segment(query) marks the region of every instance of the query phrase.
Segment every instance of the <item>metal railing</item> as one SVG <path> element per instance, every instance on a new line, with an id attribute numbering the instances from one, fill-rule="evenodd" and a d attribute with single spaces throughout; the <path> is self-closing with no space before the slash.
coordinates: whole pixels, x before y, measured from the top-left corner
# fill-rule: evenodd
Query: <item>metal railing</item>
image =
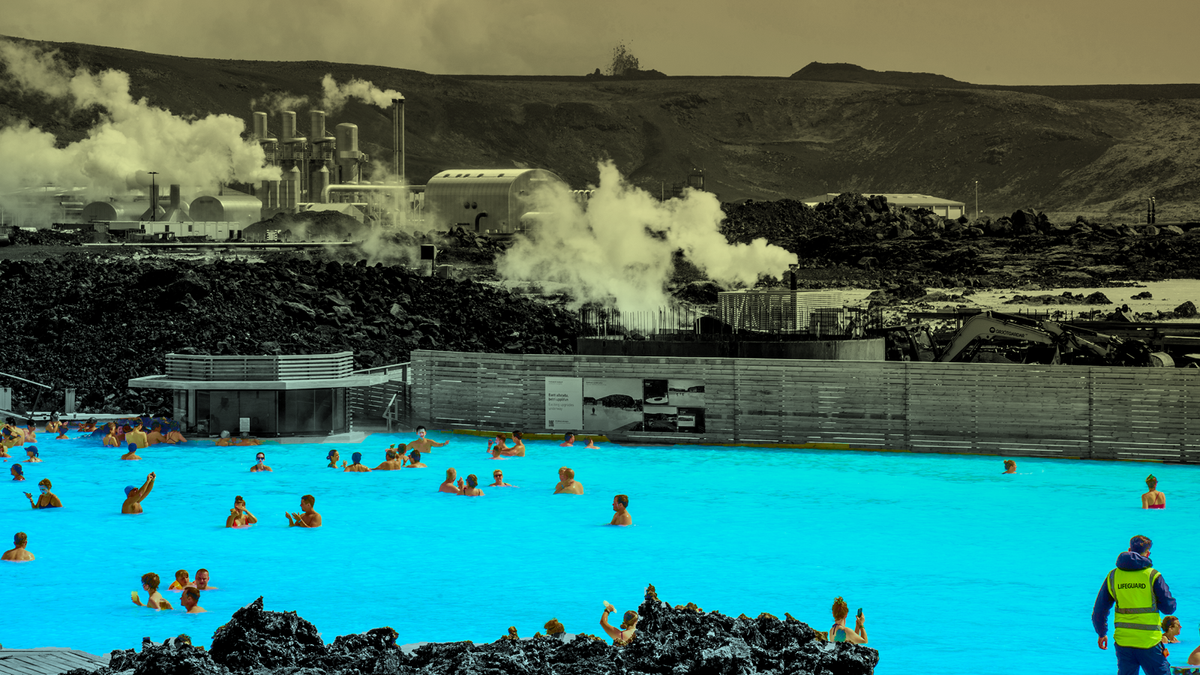
<path id="1" fill-rule="evenodd" d="M 250 381 L 313 380 L 340 379 L 353 374 L 353 353 L 348 351 L 334 354 L 227 356 L 168 354 L 166 358 L 166 379 L 198 381 Z"/>
<path id="2" fill-rule="evenodd" d="M 596 339 L 631 339 L 693 341 L 744 339 L 801 340 L 860 337 L 865 330 L 884 326 L 883 313 L 879 308 L 865 309 L 840 307 L 810 309 L 798 317 L 794 312 L 786 322 L 781 315 L 778 321 L 745 322 L 741 326 L 723 321 L 709 314 L 690 308 L 669 307 L 651 311 L 625 311 L 609 308 L 582 308 L 577 315 L 585 330 L 581 337 Z"/>

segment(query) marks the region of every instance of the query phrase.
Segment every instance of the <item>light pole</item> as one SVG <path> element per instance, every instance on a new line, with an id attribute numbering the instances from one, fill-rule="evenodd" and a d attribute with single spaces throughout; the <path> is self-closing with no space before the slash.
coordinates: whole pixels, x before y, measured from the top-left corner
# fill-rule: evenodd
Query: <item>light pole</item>
<path id="1" fill-rule="evenodd" d="M 976 180 L 974 181 L 975 187 L 975 220 L 978 221 L 979 217 L 978 187 L 979 182 Z"/>
<path id="2" fill-rule="evenodd" d="M 155 177 L 159 172 L 151 171 L 147 173 L 151 176 L 152 183 L 150 211 L 151 215 L 151 221 L 156 221 L 157 199 L 157 195 Z"/>

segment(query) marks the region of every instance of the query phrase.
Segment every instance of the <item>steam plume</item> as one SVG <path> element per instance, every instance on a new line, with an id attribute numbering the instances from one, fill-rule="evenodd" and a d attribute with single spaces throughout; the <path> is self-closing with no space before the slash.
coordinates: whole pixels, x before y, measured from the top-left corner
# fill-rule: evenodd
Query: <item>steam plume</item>
<path id="1" fill-rule="evenodd" d="M 339 84 L 331 75 L 327 74 L 322 79 L 323 96 L 321 105 L 329 114 L 334 114 L 341 110 L 348 100 L 353 98 L 384 109 L 390 107 L 394 99 L 404 98 L 399 92 L 392 90 L 381 90 L 372 83 L 359 79 L 353 79 L 344 84 Z"/>
<path id="2" fill-rule="evenodd" d="M 72 73 L 56 60 L 56 52 L 43 53 L 9 41 L 0 40 L 0 59 L 7 69 L 7 80 L 1 84 L 63 100 L 75 111 L 100 106 L 104 113 L 85 139 L 60 148 L 55 137 L 24 122 L 0 130 L 0 154 L 6 165 L 0 176 L 0 194 L 31 186 L 54 185 L 84 187 L 96 193 L 110 194 L 124 192 L 136 171 L 157 171 L 160 183 L 175 182 L 212 190 L 220 182 L 233 180 L 250 181 L 279 178 L 277 169 L 264 167 L 264 154 L 257 143 L 243 141 L 244 121 L 228 115 L 212 115 L 190 121 L 149 105 L 145 99 L 133 100 L 129 92 L 130 78 L 125 72 L 110 70 L 94 75 L 81 68 Z"/>
<path id="3" fill-rule="evenodd" d="M 549 183 L 531 196 L 541 217 L 527 236 L 519 236 L 513 246 L 498 260 L 498 272 L 507 281 L 554 281 L 568 285 L 579 303 L 598 302 L 633 311 L 658 309 L 670 303 L 664 289 L 672 272 L 672 255 L 678 248 L 713 280 L 724 286 L 752 285 L 761 274 L 779 275 L 798 260 L 796 255 L 759 239 L 747 244 L 729 244 L 717 228 L 724 215 L 716 198 L 708 193 L 688 190 L 683 198 L 660 202 L 647 192 L 625 182 L 612 162 L 600 163 L 600 185 L 584 209 L 564 184 Z"/>
<path id="4" fill-rule="evenodd" d="M 309 107 L 309 101 L 307 97 L 294 95 L 288 92 L 275 91 L 258 98 L 252 98 L 250 102 L 251 110 L 275 113 L 286 111 L 293 111 Z"/>

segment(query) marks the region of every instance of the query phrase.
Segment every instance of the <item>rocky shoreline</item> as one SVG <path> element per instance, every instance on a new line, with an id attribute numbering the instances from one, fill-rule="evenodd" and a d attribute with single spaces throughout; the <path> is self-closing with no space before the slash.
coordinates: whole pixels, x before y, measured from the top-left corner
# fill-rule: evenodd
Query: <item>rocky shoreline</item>
<path id="1" fill-rule="evenodd" d="M 546 626 L 554 634 L 522 640 L 511 634 L 485 645 L 470 642 L 426 643 L 409 652 L 397 645 L 398 632 L 387 626 L 359 634 L 340 636 L 326 646 L 314 625 L 292 612 L 266 611 L 261 597 L 234 613 L 229 622 L 217 629 L 207 650 L 184 635 L 159 644 L 146 641 L 140 650 L 113 650 L 109 664 L 96 670 L 74 669 L 63 675 L 115 675 L 119 673 L 177 675 L 285 675 L 350 674 L 405 675 L 459 673 L 531 674 L 568 673 L 575 675 L 686 673 L 747 673 L 813 675 L 870 675 L 879 659 L 878 650 L 860 645 L 824 642 L 812 628 L 788 615 L 782 620 L 765 613 L 756 618 L 726 616 L 716 611 L 705 612 L 691 603 L 674 607 L 659 599 L 651 584 L 639 609 L 638 633 L 630 645 L 619 648 L 591 635 L 567 636 L 554 618 Z"/>

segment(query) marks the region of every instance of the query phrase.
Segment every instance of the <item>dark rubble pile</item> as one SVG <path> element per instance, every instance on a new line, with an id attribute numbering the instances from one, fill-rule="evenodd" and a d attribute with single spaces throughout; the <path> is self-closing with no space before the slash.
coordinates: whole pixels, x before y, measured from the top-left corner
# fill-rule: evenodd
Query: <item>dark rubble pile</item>
<path id="1" fill-rule="evenodd" d="M 423 277 L 403 267 L 317 261 L 296 257 L 259 264 L 221 260 L 211 264 L 159 260 L 138 262 L 70 254 L 49 262 L 10 262 L 0 267 L 0 315 L 5 316 L 7 339 L 0 341 L 0 371 L 63 388 L 74 387 L 81 412 L 168 412 L 163 395 L 153 389 L 137 392 L 126 389 L 128 378 L 163 373 L 166 352 L 236 355 L 354 352 L 358 368 L 406 361 L 414 348 L 485 352 L 572 353 L 580 328 L 576 316 L 475 282 Z M 36 391 L 30 384 L 13 387 L 18 403 L 31 404 Z M 39 403 L 39 409 L 55 409 L 62 400 Z"/>
<path id="2" fill-rule="evenodd" d="M 262 598 L 235 612 L 230 621 L 215 632 L 210 650 L 202 650 L 179 638 L 160 645 L 146 642 L 140 652 L 131 649 L 113 651 L 109 665 L 93 671 L 73 670 L 68 675 L 162 674 L 166 675 L 315 674 L 347 675 L 365 673 L 404 675 L 456 673 L 532 674 L 552 673 L 593 674 L 739 673 L 849 675 L 870 675 L 878 661 L 878 651 L 861 645 L 820 642 L 811 627 L 788 616 L 782 621 L 769 615 L 732 618 L 716 612 L 705 613 L 694 606 L 673 608 L 655 597 L 652 585 L 641 608 L 637 636 L 630 645 L 621 649 L 584 634 L 568 640 L 563 634 L 518 641 L 511 633 L 487 645 L 462 642 L 423 644 L 408 654 L 396 645 L 398 634 L 390 627 L 376 628 L 365 633 L 339 637 L 330 645 L 323 644 L 315 627 L 292 612 L 265 612 Z"/>

